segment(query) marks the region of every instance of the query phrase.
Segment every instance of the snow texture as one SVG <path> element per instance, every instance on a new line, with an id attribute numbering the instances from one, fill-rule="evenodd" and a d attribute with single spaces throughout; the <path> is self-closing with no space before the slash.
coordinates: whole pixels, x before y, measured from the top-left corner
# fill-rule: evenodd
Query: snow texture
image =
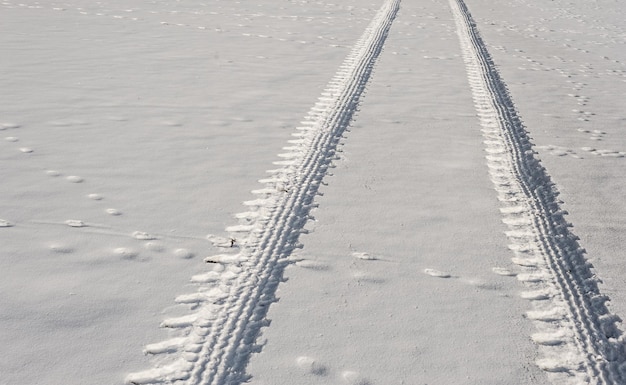
<path id="1" fill-rule="evenodd" d="M 569 1 L 409 0 L 170 1 L 0 0 L 0 272 L 0 384 L 56 384 L 349 384 L 622 384 L 626 382 L 626 344 L 620 317 L 626 314 L 623 249 L 626 238 L 624 100 L 626 93 L 625 9 L 618 0 Z"/>

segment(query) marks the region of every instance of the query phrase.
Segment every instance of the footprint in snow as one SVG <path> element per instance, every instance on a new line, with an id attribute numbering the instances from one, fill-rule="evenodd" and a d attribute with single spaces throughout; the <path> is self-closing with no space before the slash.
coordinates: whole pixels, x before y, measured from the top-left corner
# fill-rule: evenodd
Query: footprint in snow
<path id="1" fill-rule="evenodd" d="M 12 123 L 6 122 L 0 124 L 0 130 L 15 129 L 20 127 L 20 125 L 16 123 Z"/>
<path id="2" fill-rule="evenodd" d="M 165 250 L 165 246 L 161 243 L 160 242 L 150 241 L 151 242 L 146 242 L 144 245 L 144 247 L 148 250 L 156 252 L 162 252 Z"/>
<path id="3" fill-rule="evenodd" d="M 69 220 L 65 221 L 65 224 L 71 227 L 87 227 L 87 226 L 83 221 L 79 220 Z"/>
<path id="4" fill-rule="evenodd" d="M 174 251 L 174 255 L 179 258 L 184 259 L 190 259 L 194 257 L 194 253 L 189 250 L 185 248 L 179 248 Z"/>
<path id="5" fill-rule="evenodd" d="M 138 252 L 133 249 L 129 248 L 125 248 L 123 247 L 121 248 L 116 248 L 114 251 L 115 254 L 123 259 L 130 260 L 132 260 L 136 258 L 139 254 Z"/>
<path id="6" fill-rule="evenodd" d="M 156 237 L 148 233 L 139 231 L 136 231 L 132 233 L 132 237 L 138 240 L 153 240 L 157 239 Z"/>
<path id="7" fill-rule="evenodd" d="M 378 260 L 379 258 L 375 256 L 373 256 L 365 252 L 353 252 L 352 255 L 355 258 L 363 260 Z"/>
<path id="8" fill-rule="evenodd" d="M 297 366 L 308 374 L 312 374 L 318 376 L 325 376 L 328 372 L 328 367 L 311 357 L 305 356 L 301 356 L 296 359 Z"/>
<path id="9" fill-rule="evenodd" d="M 82 177 L 74 175 L 66 177 L 66 180 L 72 183 L 81 183 L 85 180 Z"/>
<path id="10" fill-rule="evenodd" d="M 439 278 L 450 278 L 451 276 L 451 274 L 443 271 L 441 271 L 434 269 L 426 268 L 428 269 L 424 269 L 424 273 L 431 276 Z"/>
<path id="11" fill-rule="evenodd" d="M 353 371 L 344 371 L 342 374 L 342 378 L 344 382 L 350 385 L 372 385 L 371 381 L 368 379 L 362 376 L 358 373 Z"/>

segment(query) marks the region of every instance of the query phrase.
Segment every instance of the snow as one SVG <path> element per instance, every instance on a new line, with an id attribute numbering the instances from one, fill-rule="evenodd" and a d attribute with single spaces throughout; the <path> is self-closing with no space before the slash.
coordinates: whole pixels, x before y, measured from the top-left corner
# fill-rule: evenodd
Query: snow
<path id="1" fill-rule="evenodd" d="M 396 15 L 391 1 L 166 1 L 0 1 L 0 272 L 0 362 L 1 384 L 100 384 L 166 381 L 197 385 L 226 362 L 234 365 L 228 383 L 371 384 L 619 383 L 626 359 L 616 317 L 626 315 L 625 269 L 621 256 L 626 239 L 624 102 L 626 95 L 625 10 L 618 1 L 508 1 L 403 0 Z M 519 161 L 537 172 L 527 179 L 540 191 L 553 182 L 560 193 L 557 210 L 544 213 L 519 200 L 511 201 L 518 182 L 511 176 L 510 145 L 494 136 L 499 123 L 479 77 L 496 69 L 550 179 L 544 183 L 532 157 Z M 546 238 L 549 245 L 581 245 L 566 255 L 593 263 L 592 277 L 580 284 L 587 265 L 568 276 L 534 242 L 536 222 L 545 218 L 573 223 L 571 228 L 554 226 Z M 461 18 L 454 4 L 466 5 L 494 65 L 473 76 Z M 561 297 L 569 285 L 588 290 L 580 303 Z M 277 259 L 261 241 L 276 228 Z M 214 360 L 224 350 L 223 364 L 197 369 L 204 356 Z M 385 40 L 375 33 L 387 22 L 380 9 L 389 11 L 390 30 Z M 317 135 L 331 135 L 327 146 L 315 147 Z M 614 354 L 598 345 L 615 347 Z"/>

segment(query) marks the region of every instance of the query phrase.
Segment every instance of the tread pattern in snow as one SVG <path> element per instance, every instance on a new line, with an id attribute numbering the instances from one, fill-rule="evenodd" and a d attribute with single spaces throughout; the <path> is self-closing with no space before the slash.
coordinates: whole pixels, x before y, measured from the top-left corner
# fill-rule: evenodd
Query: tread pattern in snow
<path id="1" fill-rule="evenodd" d="M 585 258 L 585 252 L 578 243 L 578 238 L 567 228 L 571 226 L 565 219 L 557 198 L 558 193 L 546 171 L 535 157 L 530 140 L 504 83 L 501 79 L 474 22 L 463 0 L 449 0 L 456 23 L 470 84 L 485 140 L 489 172 L 502 205 L 503 222 L 508 226 L 509 247 L 515 254 L 514 262 L 526 271 L 517 277 L 530 287 L 522 296 L 532 301 L 534 310 L 528 312 L 527 317 L 535 322 L 538 332 L 531 337 L 539 345 L 542 357 L 537 362 L 538 366 L 551 374 L 555 382 L 595 384 L 626 384 L 626 355 L 623 335 L 617 324 L 621 319 L 608 311 L 606 304 L 608 297 L 601 294 L 592 266 Z"/>
<path id="2" fill-rule="evenodd" d="M 184 329 L 184 336 L 146 346 L 146 354 L 167 354 L 166 363 L 141 372 L 129 374 L 125 381 L 130 384 L 150 384 L 163 383 L 216 385 L 239 384 L 246 380 L 245 369 L 251 353 L 257 348 L 255 342 L 261 328 L 265 325 L 268 306 L 274 299 L 274 294 L 289 256 L 298 243 L 298 238 L 301 233 L 319 186 L 334 156 L 337 144 L 352 118 L 392 23 L 399 8 L 400 0 L 387 0 L 378 12 L 304 121 L 286 151 L 275 164 L 282 167 L 268 171 L 272 176 L 261 181 L 266 187 L 253 192 L 260 198 L 245 203 L 248 211 L 238 214 L 239 224 L 225 229 L 236 234 L 238 253 L 217 255 L 205 259 L 215 270 L 191 278 L 198 286 L 197 292 L 177 297 L 176 302 L 195 305 L 195 312 L 183 317 L 165 320 L 161 326 Z"/>

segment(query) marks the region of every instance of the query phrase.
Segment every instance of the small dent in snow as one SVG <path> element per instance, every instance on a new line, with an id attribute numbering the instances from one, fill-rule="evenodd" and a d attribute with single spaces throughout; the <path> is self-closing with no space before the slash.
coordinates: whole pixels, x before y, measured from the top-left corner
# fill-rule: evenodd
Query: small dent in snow
<path id="1" fill-rule="evenodd" d="M 308 269 L 320 271 L 325 271 L 330 270 L 330 266 L 327 264 L 323 262 L 312 260 L 308 260 L 304 259 L 306 260 L 302 260 L 295 263 L 296 266 Z"/>
<path id="2" fill-rule="evenodd" d="M 542 264 L 542 261 L 538 259 L 530 258 L 523 258 L 513 257 L 515 258 L 511 258 L 511 260 L 514 264 L 525 267 L 536 267 Z"/>
<path id="3" fill-rule="evenodd" d="M 575 158 L 582 159 L 576 153 L 573 149 L 551 145 L 545 146 L 537 146 L 536 148 L 540 149 L 545 150 L 548 154 L 556 156 L 564 156 L 568 155 Z M 593 147 L 586 146 L 580 148 L 581 150 L 594 155 L 606 157 L 610 157 L 621 158 L 626 156 L 626 152 L 613 150 L 601 149 L 597 149 Z M 602 139 L 604 132 L 602 131 L 595 130 L 590 139 L 598 141 Z M 582 132 L 589 132 L 587 129 Z"/>
<path id="4" fill-rule="evenodd" d="M 571 156 L 571 157 L 580 159 L 580 158 L 573 149 L 568 148 L 559 146 L 551 145 L 546 145 L 544 146 L 536 146 L 537 149 L 543 150 L 550 155 L 562 157 L 563 156 Z"/>
<path id="5" fill-rule="evenodd" d="M 52 121 L 48 122 L 49 125 L 59 127 L 66 127 L 78 125 L 85 125 L 88 123 L 86 122 L 81 120 L 73 119 L 68 119 L 66 120 L 62 120 Z"/>
<path id="6" fill-rule="evenodd" d="M 566 312 L 561 307 L 557 307 L 549 310 L 533 310 L 527 311 L 526 316 L 528 319 L 546 322 L 551 322 L 558 321 L 563 319 Z"/>
<path id="7" fill-rule="evenodd" d="M 3 227 L 13 227 L 14 225 L 13 223 L 3 219 L 0 219 L 0 228 Z"/>
<path id="8" fill-rule="evenodd" d="M 614 157 L 621 158 L 626 156 L 626 152 L 602 149 L 598 150 L 592 147 L 582 147 L 581 149 L 594 155 L 606 157 Z"/>
<path id="9" fill-rule="evenodd" d="M 49 245 L 49 249 L 52 251 L 56 253 L 63 254 L 68 254 L 73 252 L 74 250 L 73 248 L 64 244 L 56 243 L 54 243 Z"/>
<path id="10" fill-rule="evenodd" d="M 167 126 L 174 127 L 178 127 L 183 125 L 183 123 L 177 120 L 165 120 L 161 122 L 162 125 Z"/>
<path id="11" fill-rule="evenodd" d="M 344 382 L 350 385 L 370 385 L 372 384 L 369 379 L 366 378 L 362 376 L 358 373 L 353 371 L 344 371 L 342 374 L 342 378 Z"/>
<path id="12" fill-rule="evenodd" d="M 139 240 L 152 240 L 157 239 L 156 237 L 148 233 L 139 231 L 136 231 L 132 233 L 132 237 Z"/>
<path id="13" fill-rule="evenodd" d="M 19 138 L 10 136 L 11 137 L 5 137 L 5 140 L 9 142 L 15 142 L 19 141 Z"/>
<path id="14" fill-rule="evenodd" d="M 353 277 L 360 283 L 374 283 L 378 284 L 386 282 L 384 281 L 386 280 L 382 278 L 363 271 L 358 271 L 354 273 L 353 272 Z"/>
<path id="15" fill-rule="evenodd" d="M 301 356 L 296 359 L 296 363 L 299 368 L 303 370 L 307 373 L 319 376 L 325 376 L 328 372 L 328 368 L 313 358 L 305 356 Z"/>
<path id="16" fill-rule="evenodd" d="M 165 250 L 165 249 L 164 245 L 159 242 L 146 242 L 144 245 L 144 247 L 148 250 L 157 252 L 161 252 Z"/>
<path id="17" fill-rule="evenodd" d="M 101 200 L 104 198 L 101 195 L 94 193 L 88 195 L 88 198 L 94 200 Z"/>
<path id="18" fill-rule="evenodd" d="M 441 271 L 434 269 L 426 268 L 428 269 L 424 269 L 424 273 L 431 276 L 439 278 L 449 278 L 452 276 L 448 273 L 443 271 Z"/>
<path id="19" fill-rule="evenodd" d="M 534 342 L 539 345 L 550 346 L 555 346 L 564 344 L 566 342 L 562 334 L 556 333 L 534 333 L 531 337 Z"/>
<path id="20" fill-rule="evenodd" d="M 185 248 L 179 248 L 174 251 L 175 256 L 182 259 L 190 259 L 194 257 L 194 253 L 193 253 L 189 250 Z"/>
<path id="21" fill-rule="evenodd" d="M 375 256 L 373 256 L 365 252 L 353 252 L 352 255 L 355 258 L 363 260 L 378 260 L 379 258 Z"/>
<path id="22" fill-rule="evenodd" d="M 119 216 L 122 215 L 122 212 L 114 208 L 110 208 L 106 209 L 106 211 L 109 215 L 115 216 Z"/>
<path id="23" fill-rule="evenodd" d="M 0 124 L 0 130 L 12 129 L 19 128 L 20 126 L 20 125 L 16 123 L 12 123 L 6 122 Z"/>
<path id="24" fill-rule="evenodd" d="M 57 177 L 61 175 L 62 174 L 58 171 L 54 170 L 47 170 L 46 173 L 49 176 L 53 177 Z"/>
<path id="25" fill-rule="evenodd" d="M 548 372 L 566 372 L 570 371 L 572 365 L 566 363 L 562 363 L 554 359 L 547 358 L 545 359 L 541 359 L 536 361 L 537 366 L 541 369 Z"/>
<path id="26" fill-rule="evenodd" d="M 505 268 L 497 267 L 493 267 L 492 269 L 493 273 L 504 276 L 514 276 L 517 274 Z"/>
<path id="27" fill-rule="evenodd" d="M 87 226 L 83 221 L 79 220 L 67 220 L 66 219 L 65 224 L 71 227 L 87 227 Z"/>
<path id="28" fill-rule="evenodd" d="M 520 293 L 520 297 L 524 299 L 536 301 L 537 300 L 546 300 L 551 298 L 552 296 L 550 293 L 544 290 L 538 290 L 536 291 L 528 291 L 522 292 Z"/>
<path id="29" fill-rule="evenodd" d="M 32 148 L 26 147 L 21 147 L 19 150 L 23 153 L 32 153 L 34 150 Z"/>
<path id="30" fill-rule="evenodd" d="M 602 141 L 604 137 L 606 134 L 606 132 L 599 130 L 592 130 L 578 129 L 578 131 L 586 134 L 590 134 L 589 140 L 599 141 Z"/>
<path id="31" fill-rule="evenodd" d="M 114 251 L 115 254 L 119 256 L 123 259 L 127 259 L 130 260 L 134 259 L 138 256 L 138 252 L 133 249 L 129 248 L 125 248 L 124 247 L 120 248 L 116 248 Z"/>
<path id="32" fill-rule="evenodd" d="M 72 183 L 81 183 L 85 180 L 82 177 L 73 175 L 71 176 L 66 177 L 66 180 Z"/>
<path id="33" fill-rule="evenodd" d="M 486 290 L 491 290 L 495 291 L 500 290 L 502 289 L 502 285 L 498 283 L 490 282 L 477 278 L 471 278 L 473 279 L 468 279 L 464 280 L 466 283 L 479 289 Z"/>

